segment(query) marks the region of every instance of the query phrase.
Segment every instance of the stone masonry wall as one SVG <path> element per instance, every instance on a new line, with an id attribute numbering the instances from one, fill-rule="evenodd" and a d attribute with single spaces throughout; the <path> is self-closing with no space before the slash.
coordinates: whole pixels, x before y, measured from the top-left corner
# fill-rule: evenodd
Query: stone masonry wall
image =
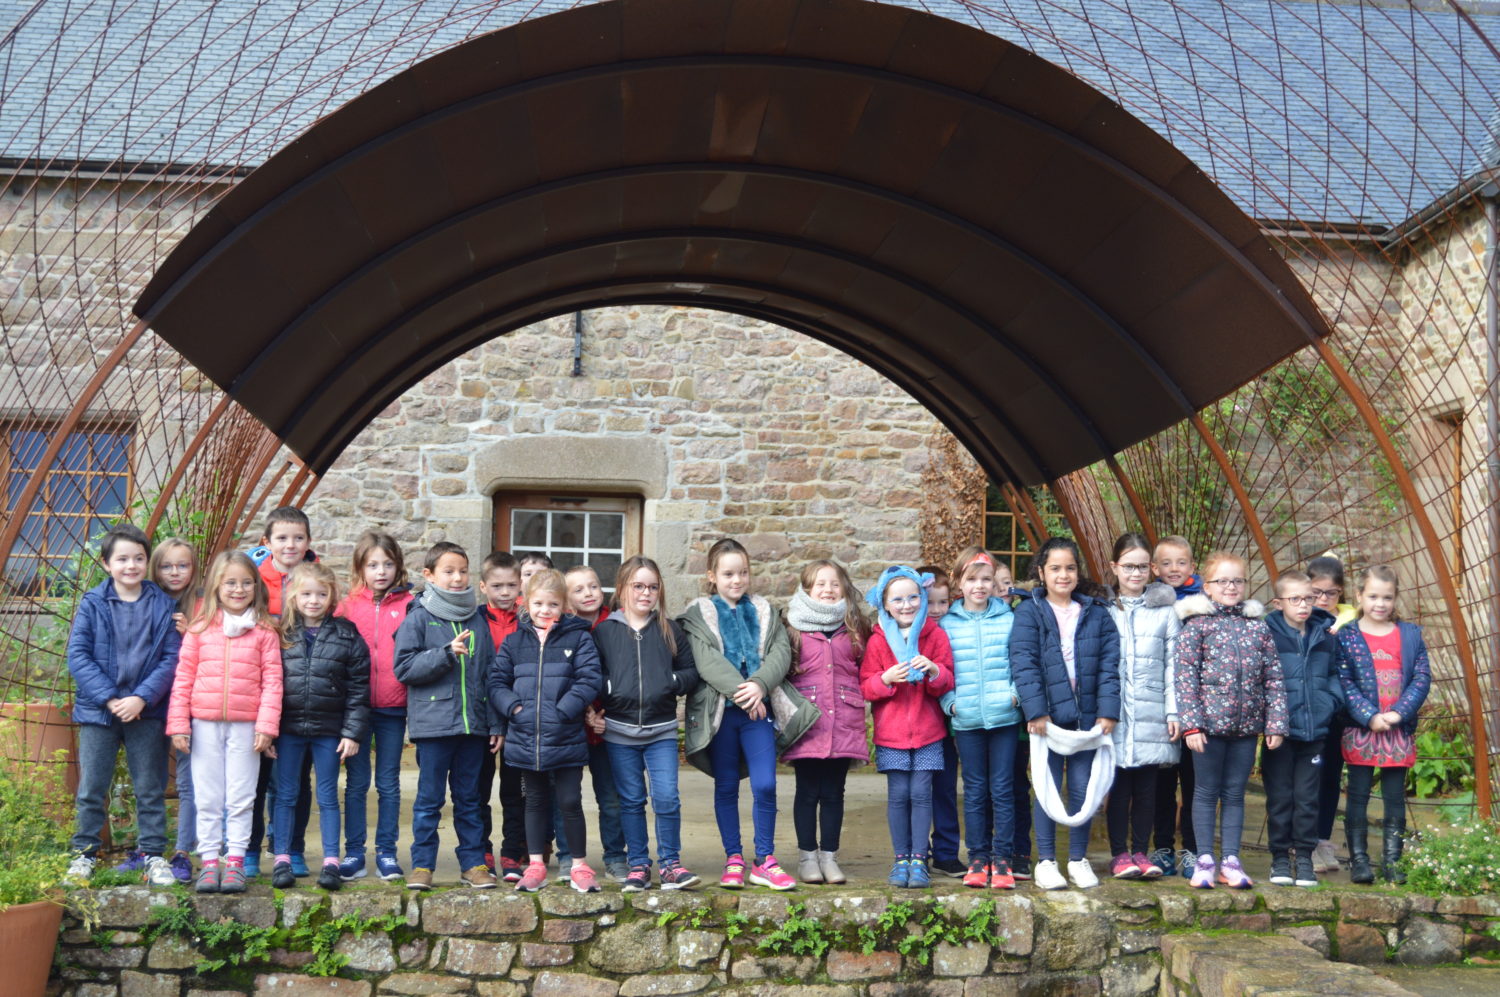
<path id="1" fill-rule="evenodd" d="M 484 344 L 426 378 L 372 423 L 324 477 L 308 507 L 318 548 L 342 564 L 363 527 L 387 529 L 414 555 L 438 539 L 454 539 L 482 555 L 492 547 L 494 492 L 516 490 L 633 493 L 644 498 L 643 549 L 662 564 L 674 608 L 699 591 L 706 547 L 721 535 L 735 535 L 751 549 L 759 592 L 787 596 L 806 561 L 830 555 L 850 566 L 857 579 L 872 579 L 885 564 L 919 559 L 918 520 L 929 437 L 938 425 L 929 413 L 887 380 L 846 355 L 803 335 L 741 316 L 680 306 L 589 311 L 583 339 L 582 376 L 573 377 L 573 317 L 567 314 Z"/>
<path id="2" fill-rule="evenodd" d="M 707 992 L 785 997 L 1004 997 L 1058 994 L 1143 997 L 1162 988 L 1162 956 L 1187 936 L 1207 931 L 1239 938 L 1271 938 L 1313 961 L 1314 953 L 1355 964 L 1452 962 L 1497 945 L 1483 930 L 1500 911 L 1496 897 L 1433 899 L 1369 890 L 1192 891 L 1185 885 L 1108 883 L 1087 893 L 1023 891 L 991 898 L 969 891 L 948 895 L 872 889 L 810 890 L 793 895 L 721 891 L 578 894 L 554 887 L 534 897 L 509 891 L 448 890 L 419 895 L 384 886 L 351 887 L 330 896 L 314 890 L 287 891 L 280 900 L 260 885 L 243 897 L 183 897 L 206 922 L 232 921 L 264 929 L 359 923 L 361 918 L 391 917 L 394 929 L 329 933 L 325 947 L 347 960 L 334 977 L 310 975 L 314 954 L 282 931 L 265 958 L 208 974 L 198 971 L 204 941 L 174 933 L 150 938 L 151 905 L 179 903 L 176 896 L 131 886 L 94 893 L 95 930 L 68 923 L 58 951 L 50 997 L 364 997 L 441 994 L 499 997 L 634 997 Z M 1319 993 L 1369 993 L 1356 966 L 1325 963 Z M 987 917 L 987 940 L 922 942 L 938 923 L 958 931 Z M 1195 978 L 1191 952 L 1184 946 L 1174 992 L 1211 994 L 1225 991 L 1185 985 Z"/>

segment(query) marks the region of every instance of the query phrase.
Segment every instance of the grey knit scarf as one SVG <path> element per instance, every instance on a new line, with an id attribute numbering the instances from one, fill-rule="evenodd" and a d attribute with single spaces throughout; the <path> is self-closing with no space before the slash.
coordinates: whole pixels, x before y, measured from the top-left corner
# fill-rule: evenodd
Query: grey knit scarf
<path id="1" fill-rule="evenodd" d="M 815 600 L 799 587 L 792 596 L 787 608 L 786 619 L 791 627 L 800 632 L 827 632 L 835 630 L 844 623 L 848 605 L 842 599 L 835 603 L 823 603 Z"/>
<path id="2" fill-rule="evenodd" d="M 420 600 L 423 607 L 435 617 L 450 622 L 463 622 L 475 614 L 477 607 L 476 595 L 473 587 L 457 592 L 441 589 L 435 585 L 429 584 L 421 594 Z"/>

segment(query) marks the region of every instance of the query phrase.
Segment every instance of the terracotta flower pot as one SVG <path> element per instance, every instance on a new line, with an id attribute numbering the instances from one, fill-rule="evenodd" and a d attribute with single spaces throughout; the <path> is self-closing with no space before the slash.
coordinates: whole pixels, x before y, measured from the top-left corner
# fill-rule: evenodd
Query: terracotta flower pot
<path id="1" fill-rule="evenodd" d="M 61 764 L 62 787 L 69 796 L 76 793 L 78 785 L 76 730 L 68 711 L 48 703 L 0 703 L 0 722 L 9 721 L 16 735 L 1 746 L 5 763 L 58 764 L 56 751 L 66 752 L 65 760 Z"/>
<path id="2" fill-rule="evenodd" d="M 45 991 L 64 911 L 60 904 L 46 901 L 14 906 L 0 912 L 0 967 L 4 967 L 5 982 L 4 991 L 16 997 L 41 997 Z"/>

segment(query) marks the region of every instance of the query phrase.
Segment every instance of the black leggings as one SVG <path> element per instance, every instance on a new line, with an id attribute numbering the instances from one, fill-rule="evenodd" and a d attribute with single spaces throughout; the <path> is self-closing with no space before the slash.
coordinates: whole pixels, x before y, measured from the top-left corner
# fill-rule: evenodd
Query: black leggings
<path id="1" fill-rule="evenodd" d="M 1195 774 L 1192 753 L 1184 745 L 1179 763 L 1160 770 L 1156 785 L 1156 819 L 1155 842 L 1157 848 L 1173 849 L 1179 829 L 1184 848 L 1196 855 L 1198 851 L 1192 818 L 1192 803 L 1195 792 Z M 1177 789 L 1180 781 L 1181 787 L 1180 806 Z"/>
<path id="2" fill-rule="evenodd" d="M 1367 821 L 1367 809 L 1373 784 L 1375 768 L 1369 765 L 1347 764 L 1347 793 L 1346 821 L 1353 817 L 1357 824 Z M 1408 770 L 1404 767 L 1385 767 L 1380 770 L 1380 786 L 1384 813 L 1392 819 L 1399 815 L 1404 826 L 1405 808 L 1405 782 Z"/>
<path id="3" fill-rule="evenodd" d="M 1148 844 L 1156 814 L 1157 766 L 1116 768 L 1114 783 L 1107 802 L 1107 822 L 1111 853 L 1117 855 L 1127 852 L 1144 853 L 1149 850 Z M 1127 828 L 1130 846 L 1127 850 Z"/>
<path id="4" fill-rule="evenodd" d="M 799 850 L 814 851 L 819 850 L 818 817 L 821 806 L 821 850 L 834 853 L 839 849 L 844 810 L 845 783 L 850 764 L 847 758 L 828 759 L 797 759 L 791 763 L 795 772 L 795 789 L 793 817 Z"/>
<path id="5" fill-rule="evenodd" d="M 525 820 L 528 845 L 531 855 L 541 855 L 550 843 L 552 836 L 552 812 L 554 792 L 563 820 L 563 830 L 569 852 L 574 859 L 583 859 L 586 855 L 586 829 L 582 806 L 582 766 L 560 768 L 544 772 L 521 770 L 525 803 Z"/>

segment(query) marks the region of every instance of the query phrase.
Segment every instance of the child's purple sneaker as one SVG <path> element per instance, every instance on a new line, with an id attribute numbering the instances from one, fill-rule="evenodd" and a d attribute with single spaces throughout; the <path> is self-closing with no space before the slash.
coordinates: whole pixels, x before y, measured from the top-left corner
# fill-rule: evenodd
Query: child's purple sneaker
<path id="1" fill-rule="evenodd" d="M 1248 889 L 1254 884 L 1251 879 L 1244 871 L 1237 856 L 1227 856 L 1220 865 L 1219 870 L 1218 880 L 1232 889 Z"/>
<path id="2" fill-rule="evenodd" d="M 146 862 L 144 853 L 137 850 L 128 854 L 126 859 L 115 867 L 114 871 L 121 873 L 144 873 Z"/>
<path id="3" fill-rule="evenodd" d="M 185 884 L 193 880 L 192 864 L 189 856 L 184 852 L 177 852 L 172 857 L 169 864 L 172 872 L 178 882 Z"/>
<path id="4" fill-rule="evenodd" d="M 1190 882 L 1191 887 L 1202 889 L 1212 889 L 1214 885 L 1215 870 L 1215 863 L 1212 855 L 1206 854 L 1199 856 L 1194 864 Z"/>

